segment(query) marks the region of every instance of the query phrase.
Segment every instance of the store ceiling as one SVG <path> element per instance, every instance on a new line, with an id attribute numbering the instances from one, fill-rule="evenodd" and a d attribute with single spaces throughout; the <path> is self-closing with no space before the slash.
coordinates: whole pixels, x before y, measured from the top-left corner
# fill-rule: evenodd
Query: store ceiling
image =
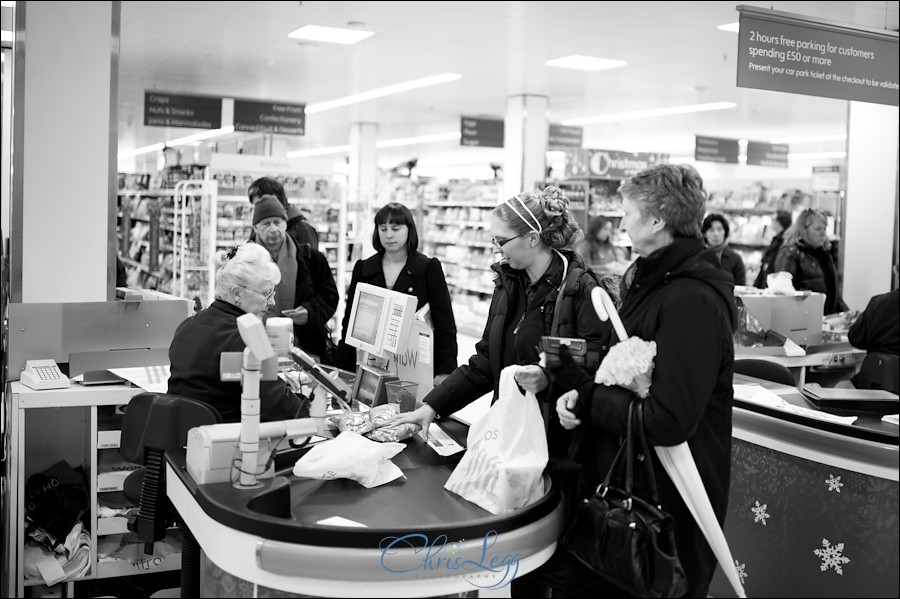
<path id="1" fill-rule="evenodd" d="M 778 136 L 844 133 L 848 103 L 839 100 L 735 87 L 738 34 L 717 30 L 717 26 L 739 20 L 735 2 L 580 2 L 556 0 L 552 2 L 407 2 L 176 2 L 122 1 L 119 113 L 120 151 L 184 136 L 195 131 L 142 126 L 144 90 L 250 98 L 312 104 L 439 73 L 461 73 L 459 80 L 307 116 L 305 136 L 286 138 L 289 150 L 348 145 L 351 122 L 377 122 L 379 140 L 458 131 L 460 115 L 503 117 L 508 96 L 526 93 L 548 95 L 550 122 L 592 115 L 721 101 L 736 102 L 737 109 L 585 126 L 585 147 L 667 152 L 675 156 L 693 156 L 694 134 L 763 140 Z M 882 2 L 746 2 L 742 4 L 872 28 L 898 30 L 898 1 Z M 487 161 L 495 157 L 479 148 L 461 148 L 457 141 L 379 150 L 379 166 L 392 166 L 411 157 L 439 156 L 447 162 Z M 353 46 L 301 43 L 286 34 L 306 24 L 345 27 L 353 21 L 376 35 Z M 586 72 L 545 66 L 547 60 L 575 54 L 627 60 L 628 66 L 608 71 Z M 843 142 L 792 145 L 792 152 L 843 150 Z"/>

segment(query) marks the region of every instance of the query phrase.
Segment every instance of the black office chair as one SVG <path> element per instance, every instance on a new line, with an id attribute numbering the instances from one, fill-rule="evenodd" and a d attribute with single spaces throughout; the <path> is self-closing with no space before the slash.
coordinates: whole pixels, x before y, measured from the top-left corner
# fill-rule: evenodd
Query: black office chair
<path id="1" fill-rule="evenodd" d="M 734 361 L 733 366 L 733 372 L 791 386 L 796 386 L 793 375 L 788 368 L 781 364 L 767 360 L 757 359 L 739 359 Z"/>
<path id="2" fill-rule="evenodd" d="M 851 379 L 855 387 L 859 389 L 880 389 L 894 393 L 900 393 L 900 356 L 881 352 L 869 352 L 865 357 L 858 373 Z"/>
<path id="3" fill-rule="evenodd" d="M 170 507 L 166 494 L 165 471 L 165 451 L 180 451 L 186 446 L 188 431 L 193 427 L 221 423 L 219 412 L 207 404 L 188 398 L 169 394 L 144 392 L 135 395 L 126 407 L 121 432 L 120 453 L 127 460 L 145 466 L 129 474 L 125 481 L 123 491 L 128 500 L 140 506 L 136 517 L 129 521 L 129 528 L 143 541 L 145 554 L 153 554 L 153 543 L 165 539 L 166 529 L 176 518 L 176 512 Z M 199 597 L 199 547 L 189 529 L 182 524 L 182 597 Z"/>

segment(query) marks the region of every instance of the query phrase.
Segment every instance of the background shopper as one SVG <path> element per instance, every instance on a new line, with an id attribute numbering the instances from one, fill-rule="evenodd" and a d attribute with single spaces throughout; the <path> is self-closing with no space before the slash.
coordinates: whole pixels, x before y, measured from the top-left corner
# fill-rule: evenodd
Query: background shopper
<path id="1" fill-rule="evenodd" d="M 585 238 L 576 245 L 576 251 L 582 258 L 589 268 L 599 275 L 607 274 L 622 275 L 628 265 L 627 250 L 612 243 L 613 221 L 605 216 L 595 216 L 590 220 Z"/>
<path id="2" fill-rule="evenodd" d="M 699 228 L 707 197 L 701 178 L 691 166 L 663 164 L 639 172 L 620 187 L 625 215 L 622 222 L 638 257 L 622 280 L 620 314 L 627 333 L 658 344 L 648 397 L 644 401 L 644 418 L 648 444 L 668 446 L 688 442 L 720 525 L 724 521 L 727 507 L 731 462 L 733 334 L 736 316 L 732 278 L 720 268 L 714 252 L 704 247 Z M 576 456 L 583 463 L 578 499 L 589 498 L 604 478 L 626 432 L 626 418 L 637 387 L 594 385 L 594 369 L 585 370 L 566 359 L 564 367 L 551 371 L 558 383 L 578 390 L 560 397 L 556 407 L 564 427 L 577 429 L 579 445 Z M 674 516 L 677 550 L 690 583 L 686 597 L 706 597 L 717 560 L 676 488 L 653 452 L 642 457 L 651 460 L 662 506 Z M 625 597 L 623 592 L 572 558 L 565 597 Z M 646 496 L 644 467 L 634 468 L 636 494 Z"/>
<path id="3" fill-rule="evenodd" d="M 254 205 L 265 195 L 274 195 L 285 209 L 287 224 L 286 231 L 298 245 L 306 243 L 311 245 L 315 249 L 319 248 L 318 233 L 314 226 L 310 224 L 298 207 L 289 203 L 283 185 L 275 179 L 270 177 L 262 177 L 255 180 L 248 189 L 248 200 Z M 251 240 L 255 239 L 251 235 Z"/>
<path id="4" fill-rule="evenodd" d="M 265 248 L 281 273 L 274 300 L 269 306 L 265 316 L 287 316 L 293 321 L 294 344 L 321 361 L 326 354 L 328 331 L 327 322 L 336 312 L 339 296 L 332 272 L 325 256 L 309 244 L 297 244 L 287 232 L 287 215 L 282 205 L 274 196 L 265 195 L 255 204 L 252 219 L 255 235 L 255 242 Z"/>
<path id="5" fill-rule="evenodd" d="M 783 210 L 778 210 L 771 224 L 774 234 L 769 246 L 764 251 L 761 261 L 760 270 L 754 283 L 755 288 L 764 289 L 767 287 L 767 276 L 773 272 L 775 272 L 774 265 L 777 254 L 783 243 L 784 232 L 791 226 L 792 220 L 792 215 L 789 211 Z"/>
<path id="6" fill-rule="evenodd" d="M 373 256 L 355 263 L 350 282 L 342 325 L 342 335 L 338 350 L 340 367 L 354 372 L 357 366 L 356 349 L 346 343 L 347 330 L 357 285 L 365 283 L 415 296 L 417 300 L 416 311 L 429 304 L 434 333 L 433 342 L 433 362 L 434 384 L 438 384 L 456 368 L 458 355 L 457 330 L 449 291 L 439 259 L 428 257 L 418 251 L 418 235 L 414 218 L 407 207 L 399 203 L 388 203 L 376 213 L 374 220 L 373 246 L 376 252 Z"/>
<path id="7" fill-rule="evenodd" d="M 838 273 L 830 249 L 830 244 L 827 237 L 827 216 L 823 212 L 813 209 L 804 209 L 784 235 L 784 242 L 776 257 L 774 268 L 776 272 L 785 271 L 792 274 L 794 289 L 820 292 L 826 295 L 824 314 L 830 314 L 847 310 L 847 306 L 841 298 L 838 288 Z"/>
<path id="8" fill-rule="evenodd" d="M 746 285 L 746 270 L 742 258 L 728 246 L 728 240 L 730 233 L 729 223 L 723 215 L 716 213 L 711 213 L 704 218 L 701 228 L 701 232 L 707 247 L 714 251 L 723 269 L 732 274 L 734 285 Z"/>
<path id="9" fill-rule="evenodd" d="M 250 312 L 263 319 L 268 307 L 274 304 L 274 293 L 281 276 L 279 271 L 264 248 L 254 243 L 246 243 L 228 252 L 220 251 L 215 255 L 216 277 L 215 299 L 211 305 L 181 323 L 175 332 L 169 351 L 171 373 L 168 384 L 168 392 L 201 401 L 218 410 L 224 422 L 240 422 L 241 382 L 221 382 L 219 368 L 221 352 L 243 352 L 245 346 L 237 327 L 237 318 Z M 308 416 L 308 401 L 295 396 L 284 381 L 260 381 L 260 419 L 266 421 L 288 419 Z"/>

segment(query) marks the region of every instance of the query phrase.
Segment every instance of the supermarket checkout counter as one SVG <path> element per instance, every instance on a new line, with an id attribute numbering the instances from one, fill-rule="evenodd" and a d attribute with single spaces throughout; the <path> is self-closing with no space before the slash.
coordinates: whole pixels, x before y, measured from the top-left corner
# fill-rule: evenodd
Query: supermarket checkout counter
<path id="1" fill-rule="evenodd" d="M 724 530 L 748 596 L 811 597 L 896 597 L 900 581 L 898 514 L 898 425 L 882 421 L 882 414 L 829 408 L 828 412 L 838 416 L 856 416 L 854 423 L 825 421 L 782 407 L 772 407 L 736 398 L 733 415 L 733 443 L 730 499 Z M 789 406 L 817 410 L 797 388 L 735 374 L 735 385 L 758 385 L 774 393 Z M 734 597 L 733 591 L 721 571 L 717 571 L 709 593 L 715 597 Z"/>
<path id="2" fill-rule="evenodd" d="M 408 446 L 392 460 L 406 477 L 368 490 L 350 479 L 322 480 L 297 479 L 287 468 L 252 490 L 238 490 L 228 483 L 196 484 L 186 470 L 183 456 L 167 456 L 167 494 L 204 552 L 201 563 L 201 596 L 282 596 L 286 593 L 308 596 L 432 596 L 504 588 L 515 577 L 531 571 L 551 557 L 563 527 L 563 511 L 558 490 L 547 480 L 545 497 L 527 508 L 498 517 L 442 488 L 462 453 L 441 458 L 416 435 L 404 442 Z M 467 427 L 452 420 L 441 422 L 446 431 L 464 445 Z"/>

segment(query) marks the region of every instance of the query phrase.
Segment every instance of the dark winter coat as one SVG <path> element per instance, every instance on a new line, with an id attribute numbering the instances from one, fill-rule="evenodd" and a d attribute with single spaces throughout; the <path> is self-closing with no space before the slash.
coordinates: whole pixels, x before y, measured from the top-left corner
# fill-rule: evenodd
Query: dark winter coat
<path id="1" fill-rule="evenodd" d="M 657 352 L 649 396 L 643 403 L 647 442 L 655 446 L 672 446 L 687 441 L 720 523 L 724 523 L 728 499 L 731 461 L 733 334 L 736 316 L 731 275 L 720 269 L 713 251 L 705 249 L 702 240 L 680 238 L 647 257 L 636 260 L 623 279 L 621 315 L 627 334 L 656 342 Z M 580 448 L 577 457 L 583 464 L 580 496 L 587 499 L 605 476 L 626 431 L 628 407 L 635 394 L 622 387 L 589 384 L 578 391 L 580 396 L 590 398 L 578 414 L 583 423 L 578 429 Z M 715 557 L 654 451 L 651 458 L 662 506 L 674 516 L 677 549 L 689 580 L 688 597 L 705 597 L 716 563 Z M 643 471 L 635 467 L 636 489 L 646 488 Z"/>
<path id="2" fill-rule="evenodd" d="M 495 402 L 499 389 L 500 372 L 504 367 L 514 364 L 537 364 L 539 360 L 539 346 L 541 336 L 550 334 L 563 267 L 562 259 L 555 255 L 546 274 L 532 286 L 533 296 L 529 302 L 526 298 L 526 288 L 530 285 L 526 271 L 513 269 L 502 263 L 491 265 L 497 276 L 487 321 L 482 338 L 475 346 L 475 353 L 466 364 L 459 367 L 440 385 L 432 390 L 424 399 L 441 417 L 448 416 L 489 392 L 493 392 Z M 564 251 L 570 269 L 576 270 L 564 292 L 557 336 L 587 339 L 588 348 L 587 367 L 595 371 L 601 356 L 607 349 L 600 340 L 610 325 L 599 320 L 591 302 L 591 291 L 598 285 L 593 273 L 585 270 L 582 258 L 573 252 Z M 559 394 L 549 389 L 537 399 L 551 403 L 549 432 L 550 456 L 566 454 L 570 435 L 563 430 L 553 407 Z"/>
<path id="3" fill-rule="evenodd" d="M 419 252 L 411 252 L 392 289 L 399 292 L 416 296 L 417 300 L 416 310 L 421 309 L 425 304 L 429 304 L 434 333 L 433 340 L 433 375 L 448 374 L 456 368 L 458 355 L 457 330 L 449 291 L 440 261 L 436 258 L 430 258 Z M 339 346 L 339 367 L 352 371 L 356 371 L 356 349 L 345 342 L 352 305 L 358 283 L 365 283 L 384 288 L 386 284 L 382 264 L 384 254 L 380 252 L 364 260 L 357 261 L 352 272 L 342 324 L 342 334 Z"/>
<path id="4" fill-rule="evenodd" d="M 777 255 L 783 243 L 783 232 L 774 236 L 769 245 L 763 252 L 760 269 L 754 284 L 755 288 L 763 289 L 767 288 L 767 275 L 776 272 L 774 268 Z"/>
<path id="5" fill-rule="evenodd" d="M 339 295 L 332 271 L 324 254 L 308 244 L 296 245 L 297 273 L 294 294 L 294 307 L 304 307 L 308 313 L 308 322 L 304 325 L 293 324 L 294 345 L 321 358 L 325 357 L 326 337 L 330 334 L 326 327 L 328 320 L 334 316 L 339 300 Z"/>
<path id="6" fill-rule="evenodd" d="M 298 245 L 306 243 L 316 250 L 319 250 L 319 239 L 317 230 L 308 221 L 296 206 L 290 205 L 288 208 L 288 218 L 286 231 Z"/>
<path id="7" fill-rule="evenodd" d="M 848 340 L 852 346 L 872 352 L 883 352 L 896 355 L 900 354 L 900 290 L 896 289 L 889 293 L 873 296 L 868 303 L 866 308 L 859 316 L 855 323 L 848 329 Z"/>
<path id="8" fill-rule="evenodd" d="M 829 251 L 823 247 L 813 248 L 801 239 L 795 244 L 783 245 L 777 255 L 775 262 L 775 272 L 785 271 L 791 273 L 793 280 L 793 285 L 796 290 L 807 290 L 826 294 L 824 309 L 825 315 L 846 310 L 847 306 L 842 299 L 838 290 L 837 268 Z"/>
<path id="9" fill-rule="evenodd" d="M 735 285 L 746 285 L 746 268 L 740 255 L 731 248 L 726 246 L 723 250 L 719 259 L 722 269 L 732 274 L 733 280 Z"/>
<path id="10" fill-rule="evenodd" d="M 168 383 L 168 392 L 201 401 L 218 410 L 224 422 L 240 422 L 241 382 L 224 382 L 220 380 L 220 357 L 223 352 L 243 352 L 245 345 L 239 334 L 236 319 L 245 313 L 238 307 L 221 300 L 215 300 L 209 307 L 183 321 L 176 330 L 169 351 L 171 373 Z M 261 400 L 260 409 L 262 422 L 295 418 L 302 401 L 290 392 L 285 382 L 279 379 L 275 381 L 261 381 L 259 391 Z"/>

